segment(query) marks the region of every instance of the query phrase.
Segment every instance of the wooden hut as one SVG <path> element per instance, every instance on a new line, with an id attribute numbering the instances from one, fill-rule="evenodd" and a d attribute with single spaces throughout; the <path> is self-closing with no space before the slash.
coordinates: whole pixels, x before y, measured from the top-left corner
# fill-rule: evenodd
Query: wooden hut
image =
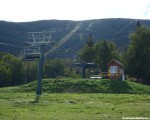
<path id="1" fill-rule="evenodd" d="M 112 60 L 107 64 L 108 70 L 108 78 L 114 80 L 125 80 L 124 71 L 124 65 L 120 62 L 114 59 Z"/>

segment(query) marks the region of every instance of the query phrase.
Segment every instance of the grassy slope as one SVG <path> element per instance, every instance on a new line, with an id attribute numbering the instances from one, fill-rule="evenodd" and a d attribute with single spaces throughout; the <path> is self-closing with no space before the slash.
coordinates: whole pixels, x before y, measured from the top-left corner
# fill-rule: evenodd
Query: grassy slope
<path id="1" fill-rule="evenodd" d="M 125 82 L 120 81 L 104 80 L 99 80 L 81 79 L 66 79 L 60 78 L 62 79 L 46 79 L 42 81 L 42 89 L 44 92 L 55 93 L 68 93 L 66 92 L 73 93 L 135 93 L 133 94 L 137 93 L 137 94 L 141 93 L 145 93 L 149 94 L 150 92 L 150 86 L 148 86 L 136 83 L 124 81 Z M 32 91 L 36 91 L 36 86 L 37 82 L 33 82 L 28 84 L 27 84 L 17 88 L 20 91 L 27 92 Z"/>
<path id="2" fill-rule="evenodd" d="M 36 81 L 19 87 L 0 88 L 0 120 L 28 120 L 32 119 L 41 120 L 41 119 L 46 120 L 105 120 L 119 120 L 123 117 L 150 117 L 150 96 L 149 91 L 150 87 L 134 83 L 128 82 L 115 81 L 105 80 L 100 81 L 100 80 L 93 81 L 85 80 L 77 80 L 71 79 L 73 80 L 61 79 L 48 79 L 43 81 L 43 90 L 45 92 L 37 102 L 35 98 Z M 111 94 L 105 92 L 115 93 L 148 93 L 146 94 Z M 73 94 L 68 93 L 47 93 L 49 92 L 78 92 L 81 94 L 71 93 Z M 104 92 L 106 93 L 88 93 L 86 92 Z M 124 88 L 126 90 L 121 90 Z"/>
<path id="3" fill-rule="evenodd" d="M 82 79 L 74 79 L 59 78 L 55 79 L 46 79 L 42 80 L 42 90 L 43 92 L 52 93 L 118 93 L 120 94 L 125 93 L 141 94 L 145 93 L 146 94 L 150 94 L 150 86 L 148 86 L 132 82 L 124 81 L 120 81 L 104 80 L 100 80 Z M 37 81 L 35 81 L 21 86 L 15 87 L 2 88 L 1 87 L 0 92 L 13 92 L 17 91 L 24 92 L 34 92 L 36 91 Z"/>

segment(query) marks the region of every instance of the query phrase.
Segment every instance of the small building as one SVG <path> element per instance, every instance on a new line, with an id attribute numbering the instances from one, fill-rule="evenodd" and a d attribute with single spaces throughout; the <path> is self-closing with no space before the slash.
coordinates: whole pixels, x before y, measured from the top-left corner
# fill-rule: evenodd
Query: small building
<path id="1" fill-rule="evenodd" d="M 114 59 L 112 60 L 108 63 L 107 62 L 108 72 L 108 78 L 114 80 L 123 80 L 121 81 L 125 80 L 124 69 L 124 65 L 120 62 Z"/>

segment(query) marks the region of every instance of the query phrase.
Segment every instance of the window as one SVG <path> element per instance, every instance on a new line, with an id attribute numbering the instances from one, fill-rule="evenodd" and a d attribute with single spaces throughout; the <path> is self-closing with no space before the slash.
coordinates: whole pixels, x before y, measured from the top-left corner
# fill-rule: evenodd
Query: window
<path id="1" fill-rule="evenodd" d="M 117 73 L 117 68 L 119 67 L 115 66 L 110 66 L 110 73 Z"/>

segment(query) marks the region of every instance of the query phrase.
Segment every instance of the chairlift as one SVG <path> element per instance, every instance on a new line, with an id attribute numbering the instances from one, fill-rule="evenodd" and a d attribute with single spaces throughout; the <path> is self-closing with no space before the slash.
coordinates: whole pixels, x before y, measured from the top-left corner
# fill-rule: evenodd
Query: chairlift
<path id="1" fill-rule="evenodd" d="M 22 61 L 26 61 L 24 62 L 29 61 L 34 61 L 36 59 L 32 58 L 22 58 Z"/>
<path id="2" fill-rule="evenodd" d="M 38 81 L 36 95 L 38 96 L 42 94 L 41 86 L 41 82 L 43 70 L 43 66 L 44 60 L 43 61 L 44 55 L 43 50 L 43 46 L 50 44 L 53 44 L 51 36 L 51 32 L 30 32 L 28 36 L 28 41 L 24 42 L 28 45 L 24 48 L 22 60 L 25 61 L 31 61 L 35 59 L 35 58 L 39 58 L 38 71 Z M 26 79 L 25 80 L 26 82 Z"/>
<path id="3" fill-rule="evenodd" d="M 28 37 L 28 41 L 26 41 L 27 44 L 34 45 L 44 45 L 51 44 L 52 43 L 52 39 L 51 32 L 33 32 L 29 33 Z"/>
<path id="4" fill-rule="evenodd" d="M 29 47 L 25 47 L 24 50 L 24 56 L 23 54 L 24 58 L 23 56 L 24 60 L 32 59 L 30 60 L 32 60 L 36 58 L 40 58 L 40 47 L 36 46 L 27 46 Z"/>

